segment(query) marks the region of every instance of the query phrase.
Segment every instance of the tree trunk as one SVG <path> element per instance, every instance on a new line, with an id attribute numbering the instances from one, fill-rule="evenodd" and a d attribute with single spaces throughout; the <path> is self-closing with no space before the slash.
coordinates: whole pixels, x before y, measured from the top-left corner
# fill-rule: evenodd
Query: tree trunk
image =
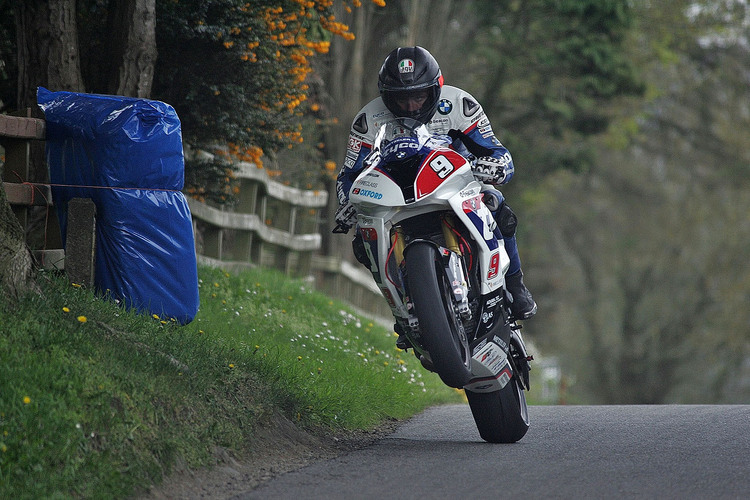
<path id="1" fill-rule="evenodd" d="M 26 291 L 34 287 L 31 280 L 32 266 L 32 258 L 25 244 L 24 233 L 22 228 L 7 202 L 4 190 L 0 184 L 0 289 L 6 297 L 15 298 Z"/>
<path id="2" fill-rule="evenodd" d="M 156 19 L 155 8 L 155 0 L 115 1 L 108 20 L 109 30 L 113 35 L 109 40 L 107 53 L 113 62 L 110 73 L 107 92 L 118 95 L 146 98 L 150 97 L 157 54 L 155 34 Z"/>
<path id="3" fill-rule="evenodd" d="M 76 91 L 84 91 L 81 74 L 76 23 L 76 0 L 20 0 L 16 7 L 17 42 L 19 67 L 18 110 L 29 108 L 36 109 L 36 91 L 38 86 L 43 86 L 55 91 L 63 90 Z"/>

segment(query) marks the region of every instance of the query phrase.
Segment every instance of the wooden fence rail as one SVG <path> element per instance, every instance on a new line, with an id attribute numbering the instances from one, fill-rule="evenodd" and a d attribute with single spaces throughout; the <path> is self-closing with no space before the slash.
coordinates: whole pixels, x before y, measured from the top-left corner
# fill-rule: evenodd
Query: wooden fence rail
<path id="1" fill-rule="evenodd" d="M 53 268 L 57 267 L 62 268 L 64 261 L 59 226 L 54 215 L 51 191 L 47 184 L 30 182 L 31 164 L 35 148 L 37 157 L 43 157 L 43 152 L 46 127 L 44 120 L 30 117 L 30 109 L 22 116 L 0 115 L 0 145 L 3 149 L 2 176 L 3 186 L 8 201 L 14 213 L 25 230 L 26 242 L 36 260 L 44 266 Z"/>
<path id="2" fill-rule="evenodd" d="M 211 206 L 189 198 L 189 205 L 193 218 L 197 252 L 200 260 L 209 263 L 220 262 L 223 267 L 242 267 L 251 266 L 274 267 L 291 275 L 306 276 L 311 273 L 312 255 L 320 250 L 322 239 L 318 231 L 320 211 L 327 205 L 327 191 L 306 191 L 284 185 L 270 179 L 267 172 L 246 161 L 236 164 L 236 177 L 239 182 L 240 194 L 238 203 L 230 210 Z"/>

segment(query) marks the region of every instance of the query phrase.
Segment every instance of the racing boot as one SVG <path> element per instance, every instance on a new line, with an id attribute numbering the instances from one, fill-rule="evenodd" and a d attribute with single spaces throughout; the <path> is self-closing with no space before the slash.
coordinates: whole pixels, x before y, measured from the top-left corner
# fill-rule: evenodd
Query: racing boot
<path id="1" fill-rule="evenodd" d="M 394 323 L 394 332 L 398 334 L 398 337 L 396 341 L 396 347 L 402 350 L 406 350 L 413 347 L 411 343 L 404 333 L 403 329 L 399 323 Z"/>
<path id="2" fill-rule="evenodd" d="M 533 299 L 532 295 L 523 283 L 523 274 L 520 270 L 512 275 L 506 275 L 505 279 L 507 292 L 510 297 L 510 309 L 513 319 L 520 320 L 528 319 L 537 313 L 537 305 Z"/>

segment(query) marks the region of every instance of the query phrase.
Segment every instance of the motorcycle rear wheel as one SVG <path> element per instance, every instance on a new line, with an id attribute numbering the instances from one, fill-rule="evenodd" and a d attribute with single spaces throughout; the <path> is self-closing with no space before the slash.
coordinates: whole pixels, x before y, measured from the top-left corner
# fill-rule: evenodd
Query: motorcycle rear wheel
<path id="1" fill-rule="evenodd" d="M 515 374 L 507 385 L 498 391 L 483 393 L 465 391 L 476 425 L 482 439 L 491 443 L 514 443 L 521 439 L 526 433 L 529 427 L 528 409 L 523 388 Z"/>
<path id="2" fill-rule="evenodd" d="M 458 320 L 452 304 L 450 287 L 442 269 L 442 262 L 437 250 L 432 244 L 425 242 L 416 242 L 408 248 L 405 259 L 409 291 L 419 323 L 419 328 L 436 371 L 444 383 L 450 387 L 461 388 L 471 379 L 471 359 L 465 335 L 461 337 L 458 326 Z"/>

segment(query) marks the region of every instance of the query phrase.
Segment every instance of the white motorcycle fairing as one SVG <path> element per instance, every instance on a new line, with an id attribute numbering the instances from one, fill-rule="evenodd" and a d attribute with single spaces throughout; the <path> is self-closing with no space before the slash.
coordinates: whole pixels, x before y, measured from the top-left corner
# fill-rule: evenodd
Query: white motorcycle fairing
<path id="1" fill-rule="evenodd" d="M 414 199 L 407 202 L 402 188 L 392 176 L 379 167 L 379 159 L 393 153 L 387 145 L 382 155 L 374 149 L 372 154 L 376 159 L 353 183 L 350 193 L 350 200 L 357 209 L 358 230 L 363 238 L 365 249 L 370 259 L 370 269 L 377 284 L 396 317 L 408 319 L 409 314 L 403 300 L 403 286 L 396 270 L 390 271 L 397 262 L 388 262 L 397 243 L 390 236 L 392 227 L 403 220 L 426 213 L 450 209 L 471 234 L 477 244 L 480 269 L 483 278 L 480 283 L 482 294 L 489 294 L 503 288 L 505 273 L 511 263 L 503 245 L 494 234 L 496 224 L 491 212 L 482 201 L 482 185 L 475 180 L 470 163 L 462 156 L 444 144 L 428 139 L 426 144 L 434 150 L 420 164 L 414 183 Z"/>

